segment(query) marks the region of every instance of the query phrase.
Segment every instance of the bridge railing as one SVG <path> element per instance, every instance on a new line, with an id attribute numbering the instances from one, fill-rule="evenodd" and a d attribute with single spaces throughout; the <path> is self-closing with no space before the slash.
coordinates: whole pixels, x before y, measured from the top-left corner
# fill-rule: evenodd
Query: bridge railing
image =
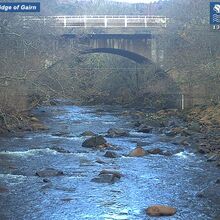
<path id="1" fill-rule="evenodd" d="M 25 16 L 24 19 L 25 25 L 31 24 L 29 23 L 32 22 L 39 22 L 43 25 L 48 25 L 53 27 L 76 28 L 91 28 L 95 27 L 104 28 L 117 28 L 121 27 L 128 28 L 145 28 L 149 27 L 156 28 L 166 27 L 168 19 L 164 16 L 131 16 L 126 15 L 112 16 L 108 15 L 104 16 L 89 16 L 86 15 L 82 16 L 47 16 L 43 17 Z"/>

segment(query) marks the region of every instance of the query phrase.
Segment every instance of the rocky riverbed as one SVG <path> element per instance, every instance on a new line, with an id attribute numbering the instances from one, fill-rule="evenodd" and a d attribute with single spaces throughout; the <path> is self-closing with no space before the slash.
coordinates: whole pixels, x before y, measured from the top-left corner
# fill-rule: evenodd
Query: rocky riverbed
<path id="1" fill-rule="evenodd" d="M 76 107 L 63 103 L 56 106 L 42 107 L 35 110 L 33 120 L 40 125 L 39 120 L 44 123 L 44 129 L 17 133 L 10 136 L 0 138 L 0 219 L 4 220 L 11 219 L 49 219 L 53 220 L 68 219 L 101 219 L 130 219 L 156 219 L 154 215 L 172 215 L 164 219 L 181 219 L 204 220 L 219 219 L 220 213 L 220 184 L 218 163 L 216 159 L 217 148 L 211 150 L 212 155 L 197 154 L 203 149 L 199 140 L 204 140 L 203 125 L 189 121 L 189 116 L 185 118 L 175 110 L 162 111 L 155 114 L 151 114 L 140 111 L 123 109 L 116 106 Z M 198 150 L 192 146 L 198 144 Z"/>
<path id="2" fill-rule="evenodd" d="M 216 166 L 220 166 L 220 105 L 215 105 L 211 106 L 204 106 L 196 107 L 192 109 L 184 111 L 180 111 L 176 109 L 161 110 L 157 112 L 151 113 L 147 113 L 143 111 L 124 112 L 124 114 L 128 114 L 132 116 L 134 120 L 134 124 L 137 128 L 137 130 L 146 133 L 151 133 L 153 132 L 161 134 L 163 136 L 161 140 L 168 141 L 174 144 L 180 145 L 194 149 L 196 153 L 200 153 L 206 155 L 208 162 L 213 162 Z"/>

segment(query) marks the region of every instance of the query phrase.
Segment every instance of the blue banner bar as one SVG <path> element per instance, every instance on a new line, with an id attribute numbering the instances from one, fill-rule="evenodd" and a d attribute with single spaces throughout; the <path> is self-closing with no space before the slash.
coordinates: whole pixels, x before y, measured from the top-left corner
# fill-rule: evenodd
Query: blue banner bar
<path id="1" fill-rule="evenodd" d="M 40 12 L 40 2 L 18 2 L 8 3 L 0 2 L 0 12 Z"/>

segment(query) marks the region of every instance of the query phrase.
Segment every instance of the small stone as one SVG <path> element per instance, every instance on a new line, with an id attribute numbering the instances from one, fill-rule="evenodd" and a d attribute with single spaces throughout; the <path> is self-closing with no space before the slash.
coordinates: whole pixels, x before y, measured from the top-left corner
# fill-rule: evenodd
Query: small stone
<path id="1" fill-rule="evenodd" d="M 36 175 L 40 177 L 45 177 L 56 176 L 60 176 L 65 174 L 61 171 L 57 170 L 53 168 L 45 168 L 47 169 L 43 169 L 41 170 L 36 172 Z"/>
<path id="2" fill-rule="evenodd" d="M 106 174 L 112 174 L 116 176 L 116 177 L 120 179 L 123 175 L 118 171 L 116 170 L 102 170 L 99 175 Z"/>
<path id="3" fill-rule="evenodd" d="M 51 147 L 53 148 L 49 148 L 59 153 L 71 153 L 71 152 L 62 148 L 58 147 Z"/>
<path id="4" fill-rule="evenodd" d="M 40 123 L 34 123 L 31 125 L 33 130 L 48 130 L 48 128 L 44 125 Z"/>
<path id="5" fill-rule="evenodd" d="M 137 147 L 129 153 L 129 156 L 132 157 L 141 157 L 146 155 L 146 151 L 141 147 Z"/>
<path id="6" fill-rule="evenodd" d="M 38 120 L 36 117 L 32 117 L 29 119 L 33 122 L 39 122 L 39 118 Z"/>
<path id="7" fill-rule="evenodd" d="M 171 216 L 175 214 L 176 213 L 176 209 L 172 207 L 160 205 L 156 205 L 152 206 L 146 209 L 146 214 L 148 214 L 150 216 Z"/>
<path id="8" fill-rule="evenodd" d="M 163 154 L 163 151 L 161 149 L 157 148 L 149 150 L 145 151 L 149 154 Z"/>
<path id="9" fill-rule="evenodd" d="M 104 155 L 104 157 L 113 158 L 117 158 L 118 156 L 115 152 L 111 151 L 107 151 Z"/>
<path id="10" fill-rule="evenodd" d="M 101 183 L 107 183 L 111 184 L 117 182 L 115 181 L 119 180 L 115 175 L 111 174 L 103 174 L 99 175 L 100 176 L 94 178 L 91 180 L 92 182 Z"/>
<path id="11" fill-rule="evenodd" d="M 52 134 L 53 136 L 62 137 L 60 136 L 65 136 L 69 135 L 69 132 L 62 131 Z"/>
<path id="12" fill-rule="evenodd" d="M 101 183 L 107 183 L 112 184 L 119 180 L 120 180 L 120 179 L 123 175 L 117 171 L 113 170 L 102 170 L 97 177 L 96 177 L 91 180 L 92 182 Z"/>
<path id="13" fill-rule="evenodd" d="M 107 163 L 106 162 L 101 160 L 102 159 L 98 159 L 97 158 L 96 163 L 103 164 Z"/>
<path id="14" fill-rule="evenodd" d="M 169 131 L 165 132 L 165 135 L 169 137 L 173 137 L 177 135 L 177 133 L 171 130 L 172 131 Z"/>
<path id="15" fill-rule="evenodd" d="M 201 192 L 196 193 L 196 196 L 200 198 L 204 198 L 205 196 L 205 195 L 204 191 L 199 191 Z"/>
<path id="16" fill-rule="evenodd" d="M 0 193 L 5 193 L 9 191 L 7 188 L 0 186 Z"/>
<path id="17" fill-rule="evenodd" d="M 153 128 L 149 126 L 145 125 L 140 125 L 138 129 L 138 132 L 147 133 L 148 133 L 152 132 Z"/>
<path id="18" fill-rule="evenodd" d="M 215 183 L 218 184 L 220 184 L 220 179 L 217 179 Z"/>
<path id="19" fill-rule="evenodd" d="M 90 131 L 86 131 L 82 133 L 81 132 L 80 136 L 96 136 L 96 134 L 94 132 Z"/>
<path id="20" fill-rule="evenodd" d="M 45 183 L 49 183 L 50 181 L 51 180 L 44 178 L 46 179 L 43 179 L 44 184 Z"/>
<path id="21" fill-rule="evenodd" d="M 109 137 L 113 137 L 111 138 L 116 137 L 122 137 L 130 135 L 129 134 L 129 132 L 121 129 L 111 128 L 110 128 L 107 133 L 108 138 Z"/>

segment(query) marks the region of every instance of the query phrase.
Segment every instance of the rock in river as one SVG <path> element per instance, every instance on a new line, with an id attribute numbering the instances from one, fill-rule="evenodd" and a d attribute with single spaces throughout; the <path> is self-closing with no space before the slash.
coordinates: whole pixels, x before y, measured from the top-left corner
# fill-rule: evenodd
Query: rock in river
<path id="1" fill-rule="evenodd" d="M 129 132 L 121 129 L 111 128 L 110 128 L 107 133 L 107 136 L 110 137 L 119 137 L 128 136 L 129 134 Z"/>
<path id="2" fill-rule="evenodd" d="M 101 183 L 107 183 L 112 184 L 118 181 L 122 176 L 123 175 L 118 172 L 119 171 L 112 170 L 105 170 L 101 171 L 99 175 L 91 180 L 92 182 Z"/>
<path id="3" fill-rule="evenodd" d="M 104 157 L 113 158 L 117 158 L 118 157 L 117 153 L 116 153 L 112 151 L 106 151 L 106 154 L 105 152 Z"/>
<path id="4" fill-rule="evenodd" d="M 0 186 L 0 193 L 5 193 L 9 191 L 7 188 Z"/>
<path id="5" fill-rule="evenodd" d="M 132 157 L 141 157 L 146 155 L 146 151 L 141 147 L 137 147 L 129 153 L 129 156 Z"/>
<path id="6" fill-rule="evenodd" d="M 138 131 L 139 132 L 145 133 L 149 133 L 152 132 L 153 128 L 147 125 L 143 124 L 139 126 Z"/>
<path id="7" fill-rule="evenodd" d="M 155 206 L 148 207 L 146 210 L 146 214 L 147 214 L 151 216 L 171 216 L 175 214 L 176 213 L 176 209 L 172 207 L 160 205 L 153 205 Z"/>
<path id="8" fill-rule="evenodd" d="M 159 148 L 154 148 L 156 149 L 151 149 L 146 151 L 146 153 L 151 154 L 163 154 L 163 151 Z"/>
<path id="9" fill-rule="evenodd" d="M 105 147 L 107 146 L 107 141 L 101 136 L 94 136 L 96 137 L 92 137 L 88 139 L 87 139 L 82 143 L 82 147 L 90 148 Z"/>
<path id="10" fill-rule="evenodd" d="M 64 173 L 62 171 L 54 169 L 55 168 L 46 168 L 41 170 L 36 172 L 36 175 L 40 177 L 44 177 L 59 176 L 64 175 Z"/>
<path id="11" fill-rule="evenodd" d="M 82 136 L 95 136 L 96 134 L 94 132 L 90 131 L 86 131 L 81 134 L 79 135 Z"/>
<path id="12" fill-rule="evenodd" d="M 107 170 L 102 170 L 99 175 L 104 174 L 112 174 L 118 178 L 121 179 L 119 178 L 123 177 L 123 173 L 122 175 L 119 171 L 115 170 L 109 170 L 105 169 Z"/>

